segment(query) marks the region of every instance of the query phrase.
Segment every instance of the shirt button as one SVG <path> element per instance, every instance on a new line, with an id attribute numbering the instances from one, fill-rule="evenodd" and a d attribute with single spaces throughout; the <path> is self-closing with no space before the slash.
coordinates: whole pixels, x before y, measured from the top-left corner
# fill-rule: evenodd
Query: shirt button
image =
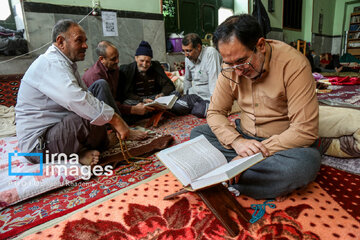
<path id="1" fill-rule="evenodd" d="M 260 105 L 257 103 L 256 102 L 255 107 L 258 107 Z"/>

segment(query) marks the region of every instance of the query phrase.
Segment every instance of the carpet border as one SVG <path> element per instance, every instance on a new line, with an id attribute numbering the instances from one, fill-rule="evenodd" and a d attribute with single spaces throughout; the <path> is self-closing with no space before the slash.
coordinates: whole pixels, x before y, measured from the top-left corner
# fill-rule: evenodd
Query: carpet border
<path id="1" fill-rule="evenodd" d="M 169 169 L 166 169 L 162 171 L 151 176 L 144 180 L 127 187 L 119 190 L 104 197 L 88 204 L 87 205 L 69 213 L 57 218 L 41 224 L 37 226 L 27 230 L 18 236 L 12 239 L 21 239 L 25 237 L 53 226 L 62 221 L 81 211 L 85 210 L 99 204 L 112 198 L 123 193 L 136 187 L 140 185 L 148 182 L 168 173 L 169 173 Z"/>

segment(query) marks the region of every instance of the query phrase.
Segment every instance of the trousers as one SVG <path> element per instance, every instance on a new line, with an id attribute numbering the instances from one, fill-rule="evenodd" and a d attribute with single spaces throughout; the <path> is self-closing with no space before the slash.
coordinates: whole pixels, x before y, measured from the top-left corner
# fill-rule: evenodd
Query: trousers
<path id="1" fill-rule="evenodd" d="M 191 114 L 199 118 L 205 118 L 206 116 L 207 111 L 210 102 L 208 100 L 204 100 L 199 96 L 195 94 L 188 94 L 180 97 L 175 103 L 172 109 L 171 110 L 174 114 L 178 115 L 182 115 Z"/>
<path id="2" fill-rule="evenodd" d="M 106 150 L 109 142 L 107 135 L 107 130 L 106 125 L 100 126 L 92 125 L 89 120 L 82 118 L 73 112 L 69 112 L 69 114 L 58 123 L 53 126 L 48 128 L 44 134 L 39 139 L 39 143 L 32 152 L 35 153 L 49 153 L 47 154 L 63 153 L 68 156 L 73 153 L 78 153 L 83 149 L 92 149 L 102 151 Z M 94 96 L 103 101 L 112 107 L 110 96 L 113 100 L 108 84 L 105 80 L 98 80 L 91 85 L 88 90 L 93 93 Z M 39 157 L 32 157 L 28 156 L 27 159 L 34 164 L 39 163 Z M 117 108 L 114 100 L 113 99 L 115 108 Z M 43 161 L 46 159 L 43 156 Z"/>
<path id="3" fill-rule="evenodd" d="M 315 179 L 320 168 L 321 162 L 321 154 L 313 144 L 311 147 L 297 148 L 279 151 L 241 173 L 238 182 L 230 186 L 240 191 L 240 193 L 255 199 L 272 199 L 279 196 L 283 196 L 290 193 L 296 189 L 304 187 Z M 234 149 L 228 149 L 222 146 L 215 135 L 212 131 L 209 125 L 205 124 L 194 128 L 191 132 L 190 139 L 194 138 L 200 135 L 204 135 L 208 139 L 210 143 L 222 152 L 225 156 L 228 162 L 238 155 Z M 265 140 L 261 138 L 249 136 L 241 131 L 240 120 L 236 120 L 236 129 L 245 139 L 254 139 L 258 141 Z"/>

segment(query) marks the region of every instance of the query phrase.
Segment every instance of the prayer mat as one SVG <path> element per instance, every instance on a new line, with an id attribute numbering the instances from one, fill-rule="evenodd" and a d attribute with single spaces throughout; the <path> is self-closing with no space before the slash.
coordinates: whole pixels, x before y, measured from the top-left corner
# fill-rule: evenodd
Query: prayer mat
<path id="1" fill-rule="evenodd" d="M 85 208 L 71 216 L 66 216 L 59 222 L 51 222 L 45 225 L 27 232 L 20 236 L 23 239 L 77 239 L 81 240 L 96 239 L 249 239 L 321 239 L 325 240 L 334 239 L 360 239 L 360 218 L 359 203 L 360 195 L 359 191 L 360 177 L 323 165 L 316 180 L 304 189 L 294 192 L 282 202 L 270 202 L 276 206 L 274 208 L 266 207 L 264 213 L 259 220 L 244 227 L 239 225 L 240 231 L 239 235 L 234 238 L 230 237 L 224 228 L 195 193 L 186 193 L 178 196 L 172 200 L 163 200 L 164 197 L 181 189 L 181 185 L 171 173 L 167 173 L 150 181 L 123 192 L 118 192 L 109 199 L 90 207 Z M 263 204 L 264 200 L 255 200 L 245 196 L 240 196 L 236 198 L 244 208 L 252 215 L 255 211 L 251 204 Z M 232 215 L 234 221 L 238 223 L 236 216 Z"/>

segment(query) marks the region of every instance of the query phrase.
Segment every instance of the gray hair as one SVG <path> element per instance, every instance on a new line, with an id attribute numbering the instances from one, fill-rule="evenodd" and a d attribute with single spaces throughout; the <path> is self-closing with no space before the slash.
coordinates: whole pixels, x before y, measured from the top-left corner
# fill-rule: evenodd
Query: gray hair
<path id="1" fill-rule="evenodd" d="M 78 25 L 78 23 L 71 19 L 61 19 L 63 20 L 59 20 L 55 25 L 52 30 L 52 41 L 53 43 L 57 41 L 56 40 L 57 36 L 61 34 L 62 33 L 66 33 L 70 27 L 74 25 Z"/>
<path id="2" fill-rule="evenodd" d="M 107 47 L 111 46 L 112 47 L 116 49 L 116 48 L 111 42 L 104 40 L 102 41 L 100 41 L 97 46 L 96 50 L 96 54 L 99 56 L 106 57 L 106 51 Z"/>

